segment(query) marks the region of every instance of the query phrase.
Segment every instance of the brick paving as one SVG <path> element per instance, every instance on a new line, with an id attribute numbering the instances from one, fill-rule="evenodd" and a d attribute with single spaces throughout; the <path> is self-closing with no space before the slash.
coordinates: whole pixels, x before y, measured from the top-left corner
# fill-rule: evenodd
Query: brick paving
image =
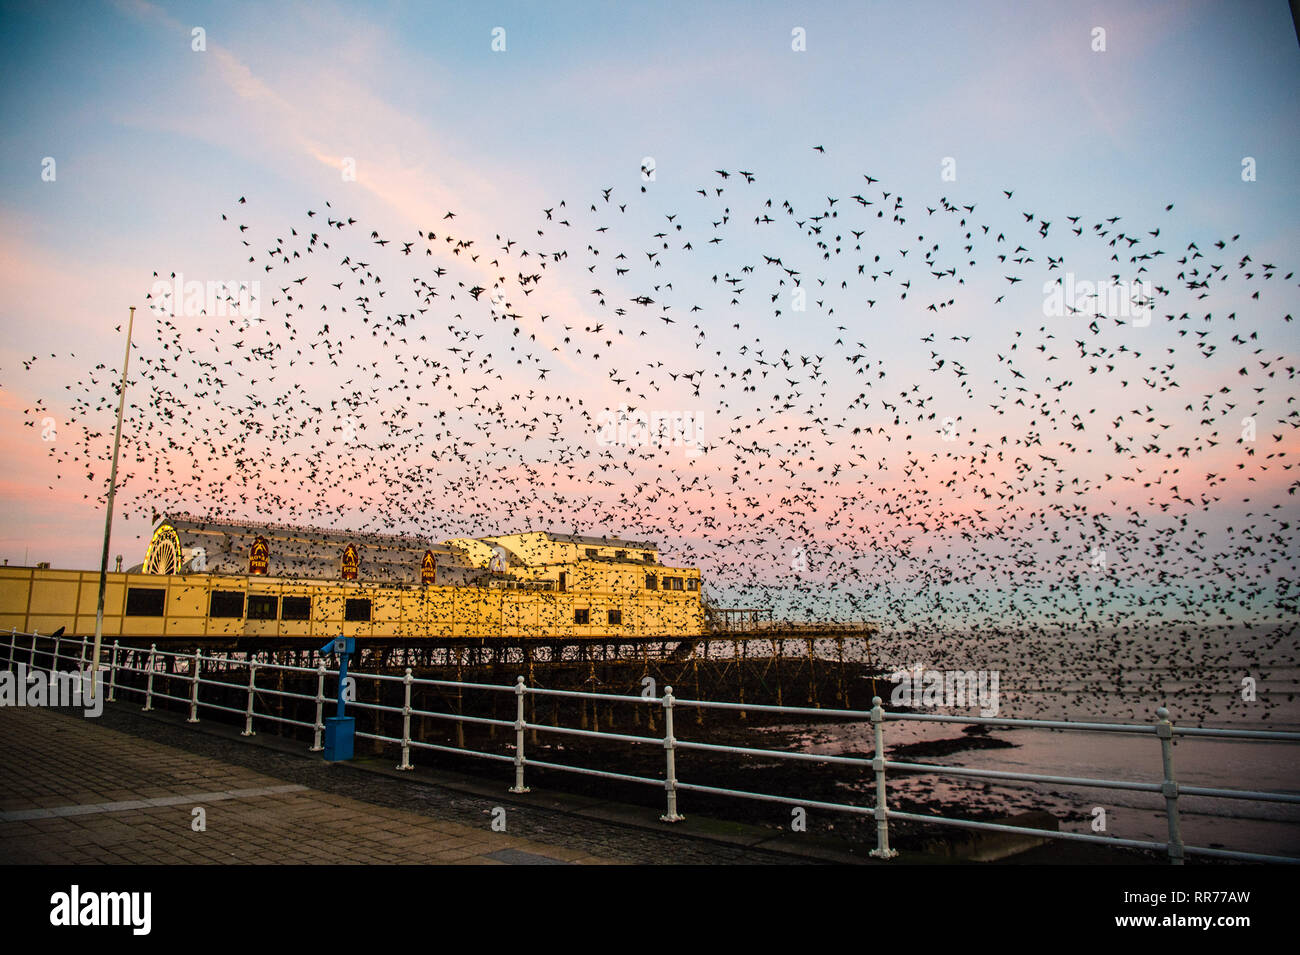
<path id="1" fill-rule="evenodd" d="M 491 830 L 492 812 L 501 801 L 323 762 L 318 756 L 286 752 L 143 717 L 120 704 L 110 705 L 100 719 L 86 719 L 75 711 L 0 706 L 0 863 L 17 864 L 415 864 L 788 863 L 801 860 L 771 852 L 621 826 L 545 808 L 505 803 L 508 832 Z M 207 813 L 204 832 L 192 829 L 195 807 Z"/>
<path id="2" fill-rule="evenodd" d="M 527 855 L 503 857 L 523 861 L 590 863 L 614 861 L 577 849 L 543 845 L 483 826 L 472 827 L 418 812 L 385 807 L 291 783 L 245 768 L 103 727 L 92 721 L 36 708 L 0 707 L 0 861 L 7 863 L 82 864 L 195 863 L 427 863 L 504 864 L 492 855 L 509 849 Z M 194 809 L 200 807 L 206 812 L 205 831 L 193 831 Z"/>

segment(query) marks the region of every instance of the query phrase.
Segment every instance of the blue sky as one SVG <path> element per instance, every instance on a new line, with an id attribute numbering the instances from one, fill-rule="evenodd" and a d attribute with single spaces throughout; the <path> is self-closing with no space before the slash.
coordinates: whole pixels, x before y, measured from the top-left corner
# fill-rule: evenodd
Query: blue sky
<path id="1" fill-rule="evenodd" d="M 942 196 L 987 210 L 1015 191 L 1002 216 L 1033 210 L 1063 229 L 1065 215 L 1120 216 L 1205 244 L 1239 232 L 1256 258 L 1294 266 L 1300 208 L 1300 52 L 1285 3 L 537 4 L 121 3 L 1 5 L 0 177 L 5 295 L 0 304 L 0 442 L 18 463 L 0 486 L 0 555 L 81 567 L 96 563 L 101 511 L 91 498 L 49 490 L 57 467 L 32 424 L 35 401 L 60 421 L 70 416 L 66 387 L 96 365 L 117 366 L 127 305 L 143 306 L 154 271 L 233 279 L 244 274 L 246 253 L 219 219 L 243 195 L 252 231 L 274 237 L 325 201 L 388 235 L 441 226 L 445 209 L 486 245 L 495 234 L 531 237 L 542 210 L 566 197 L 575 215 L 609 186 L 629 204 L 627 231 L 662 223 L 667 211 L 690 217 L 697 187 L 719 183 L 712 170 L 753 170 L 763 195 L 786 196 L 801 209 L 862 188 L 864 172 L 908 198 L 915 222 Z M 873 344 L 918 375 L 928 362 L 913 319 L 902 317 L 863 329 Z M 990 362 L 1019 320 L 963 302 L 948 321 L 974 334 L 980 361 Z M 708 274 L 730 262 L 711 250 L 675 273 L 680 295 L 709 294 Z M 771 342 L 795 341 L 803 330 L 757 309 L 743 331 Z M 142 553 L 149 521 L 137 513 L 118 524 L 114 552 Z M 551 307 L 587 316 L 582 276 L 552 291 Z M 1259 341 L 1293 355 L 1295 326 L 1258 321 Z M 727 249 L 755 257 L 772 247 L 762 232 L 736 230 Z M 989 270 L 970 279 L 982 306 L 1004 291 L 1001 275 Z M 1035 309 L 1039 290 L 1028 281 L 1006 293 Z M 1269 315 L 1295 308 L 1295 286 L 1268 303 Z M 756 205 L 731 178 L 737 220 Z M 657 173 L 643 199 L 640 165 L 653 156 Z M 581 362 L 572 358 L 560 380 L 578 390 Z M 341 181 L 343 158 L 356 160 L 358 182 Z M 46 156 L 57 161 L 56 182 L 41 180 Z M 1242 181 L 1243 158 L 1255 160 L 1256 180 Z M 1105 255 L 1078 266 L 1106 275 Z M 505 51 L 492 50 L 495 28 L 504 29 Z M 206 49 L 193 50 L 193 29 L 203 29 Z M 803 30 L 807 49 L 791 49 L 795 30 Z M 950 157 L 956 181 L 940 175 Z"/>

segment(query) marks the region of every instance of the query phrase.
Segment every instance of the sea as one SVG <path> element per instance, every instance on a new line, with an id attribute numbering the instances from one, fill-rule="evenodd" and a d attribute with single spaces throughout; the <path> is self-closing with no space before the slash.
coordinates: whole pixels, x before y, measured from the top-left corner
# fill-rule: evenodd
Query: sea
<path id="1" fill-rule="evenodd" d="M 1176 737 L 1173 749 L 1174 776 L 1180 785 L 1300 795 L 1300 668 L 1296 626 L 1283 624 L 1082 634 L 1067 627 L 1014 632 L 880 633 L 871 640 L 870 656 L 890 675 L 959 671 L 997 673 L 996 716 L 1006 718 L 1152 725 L 1164 706 L 1175 725 L 1270 731 L 1294 735 L 1290 741 Z M 947 705 L 899 694 L 883 708 L 904 718 L 885 721 L 885 748 L 890 759 L 998 771 L 1160 783 L 1163 779 L 1161 742 L 1153 735 L 994 726 L 972 735 L 962 725 L 906 719 L 908 713 L 980 716 L 980 705 Z M 1165 843 L 1169 834 L 1164 799 L 1158 794 L 1058 783 L 1029 783 L 897 772 L 890 775 L 890 796 L 1007 815 L 1042 809 L 1059 818 L 1061 830 Z M 1300 857 L 1300 804 L 1184 795 L 1177 800 L 1180 835 L 1186 845 Z M 873 748 L 871 723 L 848 719 L 842 722 L 790 723 L 773 729 L 792 734 L 803 751 L 832 755 L 869 753 Z M 909 754 L 896 748 L 928 743 Z"/>

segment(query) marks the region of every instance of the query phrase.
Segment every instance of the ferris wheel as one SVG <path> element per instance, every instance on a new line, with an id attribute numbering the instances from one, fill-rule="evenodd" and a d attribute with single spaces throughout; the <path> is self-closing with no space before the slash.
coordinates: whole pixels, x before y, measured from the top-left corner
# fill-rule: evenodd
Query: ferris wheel
<path id="1" fill-rule="evenodd" d="M 161 524 L 154 533 L 145 556 L 143 568 L 144 574 L 167 575 L 180 573 L 182 561 L 180 541 L 174 528 L 168 524 Z"/>

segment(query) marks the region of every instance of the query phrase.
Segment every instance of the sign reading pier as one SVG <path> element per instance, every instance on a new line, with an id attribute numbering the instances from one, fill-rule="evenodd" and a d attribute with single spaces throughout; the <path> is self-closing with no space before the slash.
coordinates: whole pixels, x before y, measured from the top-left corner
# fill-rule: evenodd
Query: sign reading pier
<path id="1" fill-rule="evenodd" d="M 251 547 L 249 561 L 249 575 L 267 575 L 269 568 L 269 548 L 266 538 L 259 535 L 254 541 Z"/>

